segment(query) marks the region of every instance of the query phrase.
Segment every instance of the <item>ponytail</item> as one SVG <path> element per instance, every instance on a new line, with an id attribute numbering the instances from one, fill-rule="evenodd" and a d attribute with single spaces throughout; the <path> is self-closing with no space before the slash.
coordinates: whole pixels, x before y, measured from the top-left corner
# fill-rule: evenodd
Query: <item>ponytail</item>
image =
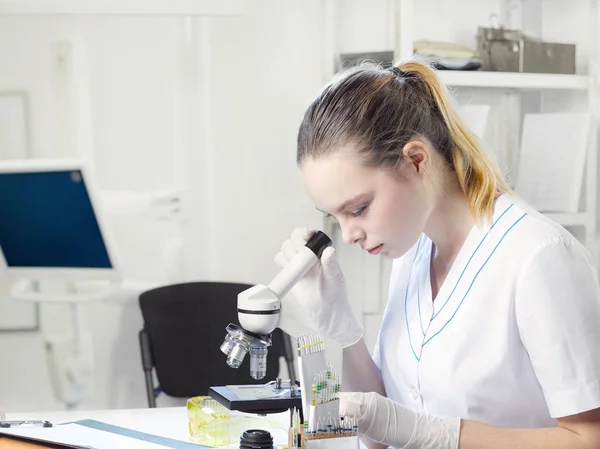
<path id="1" fill-rule="evenodd" d="M 400 70 L 406 74 L 418 77 L 424 84 L 437 105 L 451 136 L 451 158 L 454 170 L 461 188 L 467 198 L 471 211 L 477 220 L 487 219 L 491 221 L 496 197 L 500 194 L 510 191 L 509 187 L 494 160 L 487 154 L 476 137 L 466 126 L 451 103 L 446 87 L 440 81 L 434 70 L 424 63 L 414 61 L 410 61 L 397 66 Z"/>
<path id="2" fill-rule="evenodd" d="M 411 59 L 389 70 L 377 65 L 366 63 L 342 71 L 319 95 L 307 109 L 298 134 L 297 163 L 301 164 L 308 156 L 319 157 L 337 152 L 341 148 L 352 144 L 368 165 L 396 171 L 403 162 L 402 148 L 413 138 L 426 137 L 455 173 L 461 189 L 467 199 L 471 211 L 476 221 L 482 223 L 492 218 L 496 196 L 511 191 L 495 162 L 486 152 L 480 142 L 467 128 L 453 107 L 446 88 L 439 80 L 434 70 L 426 63 Z"/>

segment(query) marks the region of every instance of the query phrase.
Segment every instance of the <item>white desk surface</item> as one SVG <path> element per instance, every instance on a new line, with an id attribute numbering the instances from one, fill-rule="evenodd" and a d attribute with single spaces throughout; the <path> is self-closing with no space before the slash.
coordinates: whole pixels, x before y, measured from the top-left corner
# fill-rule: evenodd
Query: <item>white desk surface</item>
<path id="1" fill-rule="evenodd" d="M 53 423 L 61 423 L 86 419 L 92 419 L 114 425 L 168 438 L 189 442 L 189 434 L 187 424 L 187 411 L 185 407 L 167 407 L 165 408 L 127 409 L 83 411 L 66 411 L 23 413 L 7 413 L 6 420 L 47 420 Z M 282 431 L 273 431 L 274 445 L 287 444 L 287 439 Z M 289 423 L 289 413 L 283 413 L 271 416 Z M 228 447 L 239 448 L 239 443 Z M 282 437 L 286 440 L 281 441 Z"/>

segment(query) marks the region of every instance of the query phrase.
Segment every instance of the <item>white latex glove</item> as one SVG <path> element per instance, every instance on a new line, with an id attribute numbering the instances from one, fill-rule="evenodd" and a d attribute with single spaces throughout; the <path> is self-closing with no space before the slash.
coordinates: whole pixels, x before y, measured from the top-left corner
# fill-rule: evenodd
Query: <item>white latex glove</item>
<path id="1" fill-rule="evenodd" d="M 412 410 L 390 399 L 373 392 L 367 393 L 340 392 L 340 416 L 356 417 L 359 433 L 374 441 L 398 448 L 409 449 L 458 449 L 460 418 L 440 417 Z"/>
<path id="2" fill-rule="evenodd" d="M 362 338 L 363 332 L 362 328 L 356 320 L 349 305 L 345 280 L 343 274 L 335 256 L 335 249 L 330 246 L 323 251 L 320 261 L 316 263 L 302 279 L 292 288 L 291 292 L 308 313 L 310 319 L 315 325 L 317 330 L 324 337 L 330 338 L 338 342 L 345 348 L 358 342 Z M 305 228 L 297 228 L 292 232 L 291 237 L 282 244 L 281 251 L 275 257 L 276 264 L 283 268 L 308 241 L 315 232 Z"/>
<path id="3" fill-rule="evenodd" d="M 0 421 L 5 420 L 6 417 L 5 413 L 1 408 L 0 410 Z"/>

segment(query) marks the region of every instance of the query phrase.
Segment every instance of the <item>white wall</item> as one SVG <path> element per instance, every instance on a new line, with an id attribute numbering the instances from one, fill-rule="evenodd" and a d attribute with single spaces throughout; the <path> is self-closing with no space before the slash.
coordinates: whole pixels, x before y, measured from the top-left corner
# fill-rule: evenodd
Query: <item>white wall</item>
<path id="1" fill-rule="evenodd" d="M 29 92 L 31 101 L 32 153 L 33 157 L 58 157 L 86 155 L 89 150 L 57 145 L 66 142 L 58 137 L 56 131 L 64 125 L 56 121 L 60 78 L 57 61 L 51 58 L 50 44 L 64 39 L 79 38 L 86 46 L 89 60 L 95 155 L 99 185 L 103 189 L 142 191 L 170 188 L 177 185 L 176 168 L 177 159 L 170 155 L 177 141 L 176 105 L 173 90 L 178 87 L 177 49 L 182 34 L 180 20 L 160 18 L 12 18 L 0 18 L 0 52 L 3 61 L 0 88 L 16 86 Z M 135 304 L 119 305 L 102 305 L 86 307 L 89 329 L 94 336 L 97 394 L 87 405 L 91 407 L 143 406 L 143 388 L 136 342 L 142 320 Z M 6 409 L 45 409 L 62 407 L 51 394 L 41 334 L 0 334 L 0 357 L 2 361 L 0 399 Z M 159 223 L 149 224 L 133 219 L 125 222 L 115 216 L 112 221 L 127 274 L 141 280 L 162 280 L 160 244 L 176 231 L 173 224 Z M 70 313 L 65 306 L 43 306 L 42 311 L 42 334 L 70 331 Z"/>
<path id="2" fill-rule="evenodd" d="M 295 164 L 295 153 L 297 130 L 305 109 L 322 84 L 320 62 L 320 33 L 317 27 L 321 13 L 320 1 L 284 2 L 274 0 L 253 2 L 249 17 L 219 20 L 213 24 L 214 37 L 212 78 L 214 89 L 213 95 L 215 191 L 214 209 L 202 213 L 213 214 L 218 227 L 214 236 L 216 253 L 209 255 L 215 278 L 227 280 L 241 279 L 252 282 L 267 282 L 273 274 L 273 258 L 283 240 L 298 225 L 320 226 L 320 216 L 302 190 L 299 173 Z"/>
<path id="3" fill-rule="evenodd" d="M 209 218 L 219 225 L 212 235 L 202 237 L 211 241 L 214 252 L 201 245 L 185 245 L 185 262 L 199 260 L 199 266 L 186 266 L 182 278 L 268 282 L 275 269 L 272 259 L 282 241 L 296 225 L 320 226 L 320 217 L 303 193 L 294 159 L 297 127 L 305 107 L 320 86 L 320 36 L 313 31 L 321 13 L 319 1 L 281 4 L 277 1 L 254 2 L 246 17 L 209 20 L 211 93 L 212 149 L 202 148 L 202 138 L 185 126 L 199 123 L 183 116 L 198 86 L 190 83 L 190 63 L 185 20 L 181 18 L 119 17 L 85 18 L 0 18 L 0 86 L 17 86 L 30 91 L 32 103 L 33 155 L 57 157 L 77 155 L 77 150 L 54 147 L 53 67 L 49 44 L 64 37 L 77 36 L 86 45 L 89 62 L 93 113 L 95 162 L 100 186 L 104 189 L 143 191 L 183 187 L 189 176 L 200 178 L 209 170 L 214 181 L 209 202 L 202 191 L 190 191 L 188 207 L 196 211 L 187 227 L 201 230 Z M 137 345 L 137 333 L 142 323 L 136 303 L 128 304 L 100 304 L 87 307 L 87 317 L 96 347 L 97 391 L 94 399 L 83 406 L 88 408 L 143 407 L 146 403 Z M 0 403 L 8 410 L 52 409 L 62 407 L 51 395 L 44 355 L 42 334 L 0 334 Z M 116 216 L 113 220 L 127 275 L 152 281 L 161 278 L 159 249 L 150 244 L 157 235 L 160 244 L 180 231 L 174 224 L 130 222 Z M 47 332 L 69 330 L 69 316 L 65 307 L 43 307 L 43 328 Z M 190 166 L 181 158 L 197 149 L 210 166 Z M 203 184 L 189 182 L 195 188 Z"/>
<path id="4" fill-rule="evenodd" d="M 89 59 L 95 162 L 101 188 L 138 191 L 190 187 L 186 200 L 188 220 L 182 225 L 112 217 L 127 276 L 139 279 L 165 281 L 180 279 L 208 279 L 253 282 L 268 282 L 274 271 L 272 258 L 289 232 L 297 225 L 321 226 L 321 218 L 302 190 L 294 159 L 297 128 L 304 110 L 322 84 L 322 1 L 257 0 L 250 2 L 247 16 L 187 21 L 183 18 L 131 17 L 73 18 L 0 18 L 0 87 L 19 87 L 30 91 L 32 101 L 33 155 L 57 157 L 75 155 L 82 149 L 55 146 L 57 130 L 64 125 L 56 120 L 54 97 L 58 82 L 49 44 L 65 37 L 78 36 L 85 44 Z M 142 322 L 136 303 L 123 304 L 99 304 L 88 307 L 87 316 L 96 347 L 97 393 L 87 408 L 142 407 L 146 404 L 136 336 Z M 8 410 L 52 409 L 62 407 L 53 397 L 47 378 L 42 334 L 0 334 L 0 403 Z M 345 0 L 337 2 L 336 51 L 366 51 L 392 48 L 392 0 Z M 478 25 L 487 23 L 489 13 L 498 12 L 500 0 L 472 0 L 461 3 L 438 0 L 416 1 L 415 37 L 470 43 Z M 386 299 L 388 263 L 363 255 L 357 248 L 339 247 L 355 313 L 364 321 L 368 346 L 373 346 Z M 160 264 L 164 243 L 183 235 L 184 239 L 183 270 L 171 279 Z M 546 12 L 553 27 L 545 31 L 551 38 L 559 27 L 566 37 L 586 38 L 576 19 L 579 9 L 565 0 L 558 1 L 572 11 L 565 30 L 557 12 Z M 43 307 L 43 330 L 50 333 L 69 328 L 69 317 L 65 307 Z M 465 92 L 461 101 L 501 103 L 501 94 Z M 197 33 L 208 38 L 211 53 L 194 53 L 188 37 Z M 498 124 L 491 129 L 491 148 L 507 129 Z M 201 91 L 200 79 L 211 78 L 210 91 Z M 210 129 L 204 128 L 201 116 L 208 112 Z M 208 57 L 209 67 L 198 64 Z M 490 120 L 502 118 L 496 113 Z"/>

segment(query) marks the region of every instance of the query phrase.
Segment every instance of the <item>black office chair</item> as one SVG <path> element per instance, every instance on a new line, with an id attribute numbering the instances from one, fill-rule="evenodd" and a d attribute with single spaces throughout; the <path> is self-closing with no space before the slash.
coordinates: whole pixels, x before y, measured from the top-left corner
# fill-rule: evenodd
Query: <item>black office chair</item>
<path id="1" fill-rule="evenodd" d="M 246 284 L 217 282 L 192 282 L 161 287 L 140 294 L 139 301 L 145 327 L 139 332 L 139 339 L 149 407 L 156 407 L 156 397 L 162 392 L 170 396 L 181 398 L 207 395 L 210 386 L 253 384 L 265 383 L 276 378 L 279 372 L 279 360 L 281 356 L 285 357 L 290 378 L 295 380 L 294 358 L 290 336 L 278 329 L 272 333 L 273 343 L 268 352 L 266 378 L 259 381 L 253 380 L 250 375 L 248 354 L 238 369 L 230 368 L 226 363 L 226 356 L 219 350 L 226 334 L 226 326 L 230 323 L 237 323 L 237 294 L 251 287 Z M 154 368 L 160 385 L 155 387 L 152 374 Z"/>

